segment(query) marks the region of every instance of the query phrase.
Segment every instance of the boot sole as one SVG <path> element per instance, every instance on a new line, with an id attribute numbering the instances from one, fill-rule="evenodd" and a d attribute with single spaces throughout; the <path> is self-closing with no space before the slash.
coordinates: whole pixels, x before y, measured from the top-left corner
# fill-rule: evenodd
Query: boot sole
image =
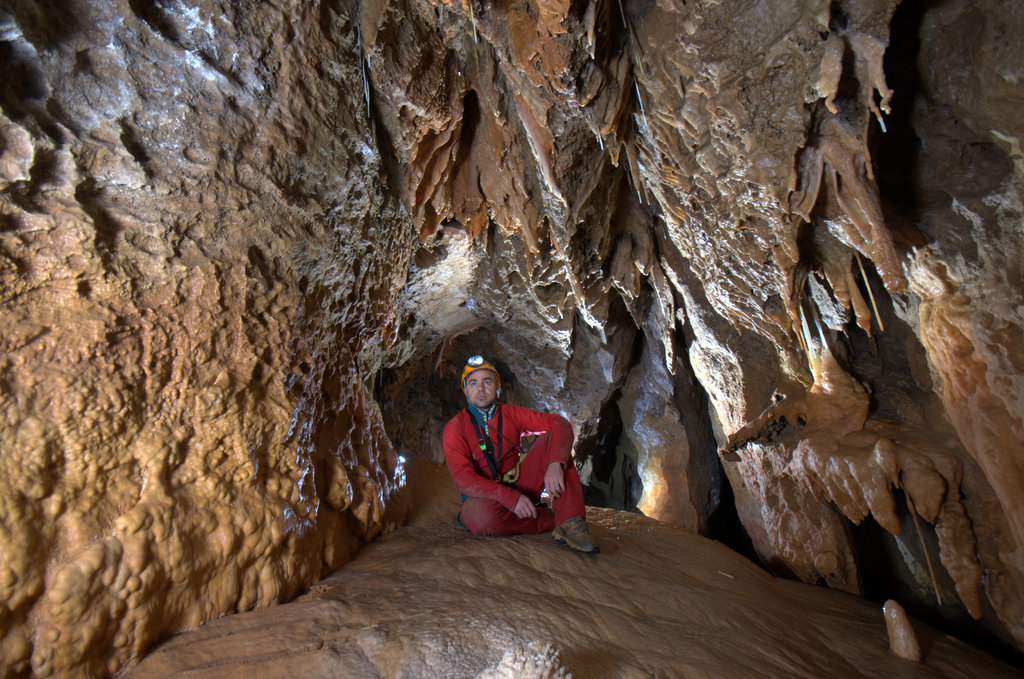
<path id="1" fill-rule="evenodd" d="M 586 554 L 597 554 L 601 551 L 599 546 L 595 546 L 593 550 L 587 550 L 579 548 L 571 544 L 564 538 L 560 536 L 553 536 L 553 540 L 557 543 L 564 545 L 576 552 Z"/>

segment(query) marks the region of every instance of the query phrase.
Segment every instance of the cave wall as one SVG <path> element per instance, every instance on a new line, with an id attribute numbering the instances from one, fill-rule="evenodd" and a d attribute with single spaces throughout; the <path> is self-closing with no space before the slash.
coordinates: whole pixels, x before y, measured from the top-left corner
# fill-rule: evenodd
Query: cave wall
<path id="1" fill-rule="evenodd" d="M 596 499 L 706 533 L 726 483 L 757 556 L 777 573 L 865 593 L 864 525 L 891 534 L 903 561 L 870 565 L 898 577 L 921 607 L 932 597 L 931 559 L 946 601 L 1016 647 L 1024 646 L 1024 512 L 1021 272 L 1022 187 L 1020 59 L 1024 9 L 1010 2 L 860 0 L 732 3 L 371 0 L 243 6 L 209 0 L 0 4 L 5 89 L 0 96 L 0 386 L 3 529 L 0 533 L 0 663 L 4 675 L 113 674 L 164 635 L 221 614 L 285 600 L 345 560 L 359 544 L 402 520 L 402 456 L 440 460 L 439 429 L 460 403 L 455 375 L 466 354 L 484 352 L 500 364 L 509 400 L 566 414 L 577 429 L 577 459 Z"/>
<path id="2" fill-rule="evenodd" d="M 0 120 L 0 317 L 1 500 L 4 530 L 0 531 L 0 675 L 106 676 L 122 667 L 163 635 L 223 614 L 286 600 L 348 557 L 357 545 L 400 519 L 400 506 L 388 502 L 400 476 L 375 403 L 364 395 L 356 358 L 395 333 L 393 306 L 414 236 L 407 214 L 383 189 L 381 166 L 363 100 L 356 34 L 348 9 L 292 4 L 107 2 L 37 3 L 19 1 L 1 6 L 4 87 Z"/>

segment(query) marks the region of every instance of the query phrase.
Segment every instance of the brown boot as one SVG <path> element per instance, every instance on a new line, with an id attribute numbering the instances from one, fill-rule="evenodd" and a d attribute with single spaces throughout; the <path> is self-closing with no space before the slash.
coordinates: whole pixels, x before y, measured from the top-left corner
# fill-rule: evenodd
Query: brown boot
<path id="1" fill-rule="evenodd" d="M 553 537 L 555 541 L 563 544 L 576 551 L 596 554 L 601 550 L 592 535 L 589 531 L 585 522 L 579 515 L 565 521 L 554 528 Z"/>

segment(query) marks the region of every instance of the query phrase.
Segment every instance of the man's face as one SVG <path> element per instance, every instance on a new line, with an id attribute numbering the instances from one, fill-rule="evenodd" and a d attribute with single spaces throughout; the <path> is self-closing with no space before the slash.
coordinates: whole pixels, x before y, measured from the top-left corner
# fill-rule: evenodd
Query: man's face
<path id="1" fill-rule="evenodd" d="M 470 373 L 464 384 L 464 392 L 470 404 L 478 408 L 486 409 L 495 401 L 497 389 L 497 379 L 493 372 L 487 369 L 481 369 Z"/>

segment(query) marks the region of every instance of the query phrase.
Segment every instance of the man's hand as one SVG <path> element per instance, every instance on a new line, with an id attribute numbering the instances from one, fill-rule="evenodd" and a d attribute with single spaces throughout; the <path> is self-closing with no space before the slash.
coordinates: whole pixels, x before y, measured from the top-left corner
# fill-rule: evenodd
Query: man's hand
<path id="1" fill-rule="evenodd" d="M 557 462 L 552 462 L 547 468 L 544 478 L 546 488 L 554 500 L 557 499 L 565 489 L 564 474 L 561 463 Z"/>
<path id="2" fill-rule="evenodd" d="M 516 516 L 523 519 L 536 517 L 536 509 L 533 503 L 524 495 L 520 495 L 513 510 Z"/>

